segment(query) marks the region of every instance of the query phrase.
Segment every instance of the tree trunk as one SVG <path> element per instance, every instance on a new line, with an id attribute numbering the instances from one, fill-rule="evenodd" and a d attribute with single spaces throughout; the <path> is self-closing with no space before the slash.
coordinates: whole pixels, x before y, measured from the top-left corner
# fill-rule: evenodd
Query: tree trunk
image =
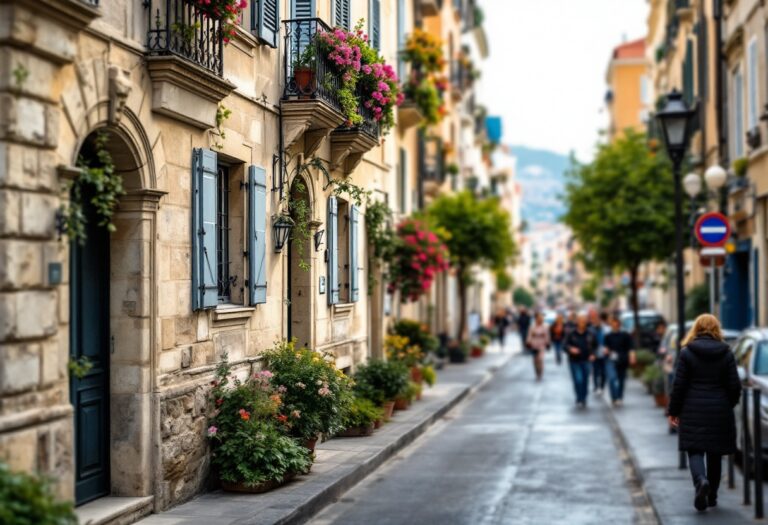
<path id="1" fill-rule="evenodd" d="M 458 275 L 459 310 L 458 341 L 465 341 L 466 323 L 466 310 L 467 282 L 463 268 L 459 268 Z"/>
<path id="2" fill-rule="evenodd" d="M 633 314 L 634 326 L 633 336 L 635 348 L 640 349 L 640 335 L 638 289 L 638 279 L 639 267 L 636 265 L 630 268 L 631 306 Z"/>

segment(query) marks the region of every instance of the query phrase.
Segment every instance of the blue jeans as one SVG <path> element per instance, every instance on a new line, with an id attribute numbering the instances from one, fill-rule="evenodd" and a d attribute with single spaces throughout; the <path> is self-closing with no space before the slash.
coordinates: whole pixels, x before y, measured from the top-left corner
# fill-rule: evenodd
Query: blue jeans
<path id="1" fill-rule="evenodd" d="M 592 366 L 593 371 L 594 389 L 597 390 L 602 390 L 605 388 L 606 378 L 606 358 L 598 358 L 594 360 Z"/>
<path id="2" fill-rule="evenodd" d="M 570 367 L 577 403 L 586 403 L 588 392 L 590 369 L 590 363 L 586 361 L 582 362 L 570 362 Z"/>
<path id="3" fill-rule="evenodd" d="M 624 364 L 607 358 L 606 363 L 606 372 L 609 384 L 612 401 L 623 400 L 624 387 L 628 368 L 628 364 Z"/>
<path id="4" fill-rule="evenodd" d="M 552 344 L 554 348 L 556 361 L 557 364 L 560 365 L 562 361 L 562 356 L 563 350 L 562 346 L 562 341 L 554 341 Z"/>

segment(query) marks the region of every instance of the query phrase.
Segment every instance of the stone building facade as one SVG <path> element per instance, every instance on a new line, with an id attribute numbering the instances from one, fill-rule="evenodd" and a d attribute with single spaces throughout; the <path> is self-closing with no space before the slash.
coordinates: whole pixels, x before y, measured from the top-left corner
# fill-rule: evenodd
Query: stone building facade
<path id="1" fill-rule="evenodd" d="M 39 472 L 56 477 L 58 493 L 84 507 L 100 498 L 134 517 L 173 506 L 206 488 L 209 458 L 205 436 L 208 386 L 223 353 L 239 369 L 259 368 L 259 354 L 279 339 L 296 337 L 298 344 L 335 354 L 339 368 L 350 370 L 370 357 L 381 356 L 381 342 L 388 323 L 398 315 L 429 320 L 431 310 L 444 312 L 435 330 L 450 329 L 446 282 L 422 305 L 402 305 L 386 296 L 381 282 L 367 293 L 369 262 L 364 223 L 365 206 L 346 194 L 335 194 L 328 179 L 349 180 L 389 203 L 399 219 L 424 205 L 423 133 L 407 107 L 401 109 L 396 127 L 385 137 L 375 127 L 341 132 L 341 111 L 322 97 L 306 98 L 291 90 L 289 70 L 299 31 L 323 23 L 349 25 L 364 17 L 366 30 L 378 35 L 380 51 L 394 65 L 405 37 L 416 24 L 435 24 L 447 42 L 460 42 L 471 3 L 410 0 L 332 0 L 252 1 L 228 46 L 216 39 L 208 21 L 191 18 L 193 0 L 0 0 L 0 268 L 0 458 L 15 469 Z M 87 204 L 86 242 L 68 242 L 60 210 L 70 202 L 70 188 L 80 175 L 82 162 L 97 166 L 106 151 L 124 184 L 110 234 L 98 226 Z M 289 201 L 302 201 L 308 217 L 308 239 L 276 249 L 274 222 L 290 210 Z M 436 131 L 458 144 L 462 94 L 455 85 L 455 113 Z M 85 355 L 93 367 L 79 379 L 72 364 Z M 315 158 L 328 172 L 306 165 Z M 430 188 L 430 196 L 450 188 Z"/>

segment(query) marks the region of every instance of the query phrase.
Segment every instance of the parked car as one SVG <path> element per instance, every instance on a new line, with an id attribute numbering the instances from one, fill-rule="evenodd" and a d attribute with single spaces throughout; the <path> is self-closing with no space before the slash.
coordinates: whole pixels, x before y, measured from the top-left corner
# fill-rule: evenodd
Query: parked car
<path id="1" fill-rule="evenodd" d="M 649 350 L 656 351 L 655 347 L 657 343 L 656 334 L 656 328 L 659 323 L 664 322 L 664 317 L 659 313 L 653 310 L 641 310 L 638 312 L 639 320 L 639 328 L 640 346 Z M 633 334 L 635 330 L 635 326 L 634 315 L 632 311 L 628 311 L 623 313 L 620 318 L 623 330 Z"/>
<path id="2" fill-rule="evenodd" d="M 738 372 L 744 386 L 760 388 L 764 394 L 761 399 L 761 411 L 762 441 L 761 448 L 764 459 L 768 461 L 768 328 L 754 328 L 745 330 L 734 347 L 734 352 L 737 363 Z M 742 416 L 742 408 L 739 404 L 735 409 L 737 436 L 737 447 L 741 451 L 742 447 L 742 437 L 745 426 Z M 751 432 L 753 421 L 753 399 L 750 394 L 747 405 L 747 423 L 750 430 L 748 435 L 751 444 Z"/>

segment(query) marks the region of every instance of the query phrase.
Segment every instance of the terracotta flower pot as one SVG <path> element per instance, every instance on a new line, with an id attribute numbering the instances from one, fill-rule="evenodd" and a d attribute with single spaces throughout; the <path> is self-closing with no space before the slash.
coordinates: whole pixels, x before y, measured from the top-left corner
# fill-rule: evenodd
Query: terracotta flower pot
<path id="1" fill-rule="evenodd" d="M 294 79 L 297 89 L 301 94 L 306 95 L 312 94 L 316 88 L 316 76 L 315 71 L 311 68 L 297 68 L 294 72 Z"/>
<path id="2" fill-rule="evenodd" d="M 409 406 L 409 400 L 406 398 L 396 398 L 395 402 L 394 403 L 394 409 L 400 411 L 407 410 Z"/>
<path id="3" fill-rule="evenodd" d="M 659 394 L 654 394 L 654 398 L 656 406 L 661 408 L 665 408 L 667 406 L 668 402 L 668 398 L 666 394 L 665 393 L 661 393 Z"/>
<path id="4" fill-rule="evenodd" d="M 411 376 L 411 380 L 415 383 L 421 384 L 423 381 L 423 374 L 420 366 L 413 366 L 410 370 Z"/>
<path id="5" fill-rule="evenodd" d="M 275 489 L 283 485 L 295 477 L 297 473 L 287 473 L 281 481 L 269 481 L 253 485 L 247 485 L 241 482 L 234 483 L 222 480 L 222 489 L 229 492 L 248 493 L 255 494 L 267 492 Z"/>
<path id="6" fill-rule="evenodd" d="M 380 429 L 383 425 L 383 418 L 378 418 L 374 423 L 374 429 Z"/>
<path id="7" fill-rule="evenodd" d="M 388 421 L 392 417 L 394 409 L 395 403 L 394 401 L 387 401 L 383 403 L 382 407 L 384 411 L 384 421 Z"/>
<path id="8" fill-rule="evenodd" d="M 309 439 L 305 439 L 303 446 L 307 449 L 312 453 L 314 453 L 318 439 L 318 437 L 317 437 Z"/>

